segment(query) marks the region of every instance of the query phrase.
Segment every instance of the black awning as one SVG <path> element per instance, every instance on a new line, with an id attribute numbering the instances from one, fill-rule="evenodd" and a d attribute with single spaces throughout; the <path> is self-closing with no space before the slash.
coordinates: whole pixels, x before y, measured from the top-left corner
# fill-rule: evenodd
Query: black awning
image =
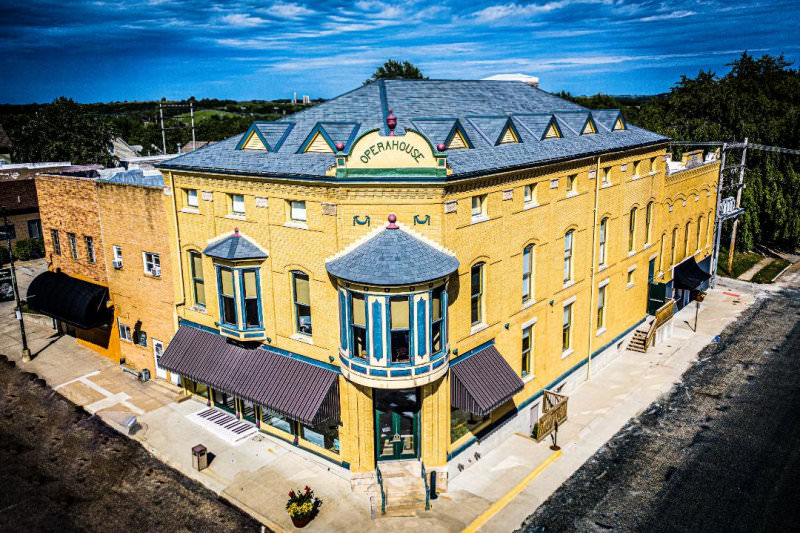
<path id="1" fill-rule="evenodd" d="M 479 416 L 484 416 L 511 398 L 523 389 L 524 383 L 494 346 L 489 346 L 451 366 L 451 405 Z"/>
<path id="2" fill-rule="evenodd" d="M 674 283 L 674 287 L 678 289 L 689 290 L 697 289 L 699 285 L 710 278 L 710 274 L 704 271 L 697 263 L 693 256 L 675 267 L 673 275 Z"/>
<path id="3" fill-rule="evenodd" d="M 61 321 L 63 321 L 83 329 L 88 329 L 111 324 L 113 320 L 113 308 L 106 306 L 109 299 L 108 288 L 103 286 L 71 277 L 61 272 L 46 271 L 32 280 L 28 288 L 27 297 L 28 306 L 33 310 Z"/>
<path id="4" fill-rule="evenodd" d="M 217 334 L 182 325 L 159 360 L 159 366 L 185 377 L 260 405 L 308 425 L 316 425 L 327 420 L 339 420 L 340 412 L 338 378 L 339 374 L 332 370 L 273 352 L 261 347 L 250 349 L 231 342 Z"/>

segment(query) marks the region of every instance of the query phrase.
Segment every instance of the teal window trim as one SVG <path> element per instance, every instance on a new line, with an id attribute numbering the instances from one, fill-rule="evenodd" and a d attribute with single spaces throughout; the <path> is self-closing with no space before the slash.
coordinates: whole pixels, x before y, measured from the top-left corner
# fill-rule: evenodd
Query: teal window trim
<path id="1" fill-rule="evenodd" d="M 300 270 L 291 270 L 292 292 L 292 299 L 295 324 L 295 332 L 306 335 L 312 336 L 313 332 L 310 297 L 311 287 L 311 279 L 309 274 Z M 299 302 L 297 295 L 297 286 L 296 282 L 299 277 L 304 277 L 308 285 L 308 304 Z M 308 324 L 301 324 L 300 307 L 308 307 Z M 303 331 L 305 326 L 307 326 L 307 331 Z"/>
<path id="2" fill-rule="evenodd" d="M 201 269 L 202 267 L 202 256 L 200 252 L 195 250 L 191 250 L 188 252 L 189 262 L 189 267 L 192 284 L 193 300 L 196 306 L 206 307 L 205 294 L 203 291 L 203 302 L 199 301 L 198 296 L 198 285 L 202 286 L 204 292 L 205 283 L 202 271 L 199 276 L 195 268 L 195 257 L 201 261 Z"/>
<path id="3" fill-rule="evenodd" d="M 406 366 L 413 365 L 412 346 L 412 337 L 414 320 L 413 309 L 413 298 L 410 296 L 405 296 L 407 302 L 408 308 L 407 316 L 408 324 L 406 328 L 392 328 L 392 315 L 391 304 L 392 300 L 400 300 L 404 296 L 394 296 L 386 299 L 386 315 L 387 319 L 385 323 L 388 327 L 389 334 L 388 337 L 388 366 Z M 405 331 L 407 336 L 407 361 L 399 362 L 394 362 L 393 345 L 393 333 Z"/>
<path id="4" fill-rule="evenodd" d="M 236 293 L 234 269 L 227 267 L 216 265 L 218 297 L 219 313 L 219 320 L 221 324 L 234 327 L 238 329 L 239 313 L 236 302 L 237 300 Z M 229 295 L 225 295 L 222 290 L 222 284 L 221 273 L 223 270 L 231 272 L 232 282 L 234 283 L 233 294 Z M 232 298 L 234 305 L 234 322 L 229 322 L 225 320 L 224 301 L 225 296 Z"/>
<path id="5" fill-rule="evenodd" d="M 356 353 L 355 332 L 355 328 L 363 330 L 364 347 L 367 354 L 367 361 L 369 358 L 369 345 L 367 335 L 369 323 L 367 299 L 366 294 L 358 293 L 363 298 L 364 316 L 364 325 L 358 325 L 354 323 L 353 316 L 354 302 L 353 293 L 349 291 L 346 299 L 347 303 L 348 336 L 349 346 L 348 354 L 354 358 L 360 360 L 365 360 Z"/>
<path id="6" fill-rule="evenodd" d="M 261 297 L 260 274 L 258 268 L 244 268 L 238 269 L 239 285 L 239 301 L 242 311 L 242 317 L 241 324 L 243 330 L 260 330 L 264 327 L 262 303 Z M 247 309 L 246 304 L 248 299 L 245 290 L 245 284 L 244 277 L 246 272 L 253 272 L 255 276 L 257 311 L 258 325 L 247 325 Z"/>

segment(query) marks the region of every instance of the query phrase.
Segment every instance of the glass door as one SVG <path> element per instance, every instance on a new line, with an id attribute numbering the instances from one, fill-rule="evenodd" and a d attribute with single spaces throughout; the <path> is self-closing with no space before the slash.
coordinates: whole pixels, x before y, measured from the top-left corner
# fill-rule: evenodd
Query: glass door
<path id="1" fill-rule="evenodd" d="M 378 460 L 386 460 L 409 459 L 418 457 L 419 423 L 419 409 L 416 389 L 392 390 L 373 389 L 375 406 L 376 440 L 376 454 Z"/>

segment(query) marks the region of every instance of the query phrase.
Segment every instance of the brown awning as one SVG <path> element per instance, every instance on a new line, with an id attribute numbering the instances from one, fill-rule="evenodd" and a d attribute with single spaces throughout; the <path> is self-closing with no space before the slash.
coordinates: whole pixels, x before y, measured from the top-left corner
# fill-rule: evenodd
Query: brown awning
<path id="1" fill-rule="evenodd" d="M 325 420 L 339 420 L 339 393 L 337 372 L 258 347 L 251 349 L 233 343 L 219 335 L 188 326 L 181 325 L 159 361 L 159 366 L 180 375 L 263 406 L 308 425 L 317 425 Z"/>
<path id="2" fill-rule="evenodd" d="M 484 416 L 511 398 L 523 389 L 524 383 L 495 347 L 491 345 L 456 363 L 451 366 L 451 405 L 479 416 Z"/>

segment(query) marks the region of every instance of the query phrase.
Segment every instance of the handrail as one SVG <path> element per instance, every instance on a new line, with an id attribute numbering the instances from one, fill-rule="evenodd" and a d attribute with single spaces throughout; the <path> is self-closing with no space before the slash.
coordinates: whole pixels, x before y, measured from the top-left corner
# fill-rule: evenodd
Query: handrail
<path id="1" fill-rule="evenodd" d="M 425 467 L 423 462 L 421 460 L 421 472 L 425 487 L 425 509 L 430 511 L 430 491 Z"/>
<path id="2" fill-rule="evenodd" d="M 379 466 L 376 466 L 376 472 L 377 480 L 379 485 L 381 498 L 381 513 L 385 515 L 386 509 L 386 502 L 385 493 L 382 480 L 382 476 L 380 471 Z"/>

